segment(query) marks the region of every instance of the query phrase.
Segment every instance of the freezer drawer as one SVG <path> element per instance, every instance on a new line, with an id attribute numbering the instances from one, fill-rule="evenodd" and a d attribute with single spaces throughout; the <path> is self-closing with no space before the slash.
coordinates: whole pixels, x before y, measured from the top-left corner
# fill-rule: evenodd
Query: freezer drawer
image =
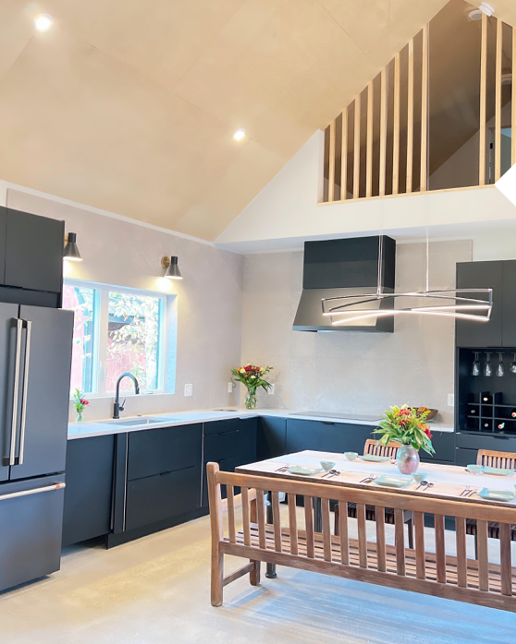
<path id="1" fill-rule="evenodd" d="M 0 486 L 0 591 L 44 576 L 59 570 L 60 564 L 64 495 L 64 475 L 13 483 L 6 483 Z"/>

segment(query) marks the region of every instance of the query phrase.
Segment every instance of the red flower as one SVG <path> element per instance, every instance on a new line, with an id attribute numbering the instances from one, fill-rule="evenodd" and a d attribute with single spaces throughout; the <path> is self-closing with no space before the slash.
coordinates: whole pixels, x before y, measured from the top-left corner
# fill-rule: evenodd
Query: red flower
<path id="1" fill-rule="evenodd" d="M 84 406 L 89 405 L 89 401 L 85 399 L 81 398 L 82 399 L 79 399 L 80 404 L 84 405 L 86 405 Z"/>
<path id="2" fill-rule="evenodd" d="M 253 370 L 253 367 L 251 365 L 247 365 L 244 367 L 246 372 L 248 372 Z"/>

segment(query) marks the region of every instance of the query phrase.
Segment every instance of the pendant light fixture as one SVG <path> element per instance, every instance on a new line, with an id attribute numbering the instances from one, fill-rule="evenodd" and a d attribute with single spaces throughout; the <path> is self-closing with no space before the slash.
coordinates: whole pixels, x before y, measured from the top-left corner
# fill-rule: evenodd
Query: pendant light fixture
<path id="1" fill-rule="evenodd" d="M 69 261 L 83 261 L 79 251 L 77 244 L 77 237 L 76 233 L 70 232 L 67 236 L 63 254 L 63 258 Z"/>
<path id="2" fill-rule="evenodd" d="M 383 259 L 383 199 L 381 205 L 381 228 L 379 239 L 378 277 L 376 294 L 356 294 L 322 299 L 322 314 L 330 318 L 332 327 L 350 324 L 367 319 L 405 315 L 422 315 L 447 317 L 475 322 L 488 322 L 491 315 L 493 300 L 493 290 L 489 288 L 481 288 L 429 290 L 429 238 L 428 217 L 426 217 L 426 276 L 424 291 L 393 293 L 384 293 L 382 283 Z M 427 205 L 425 199 L 425 211 Z"/>
<path id="3" fill-rule="evenodd" d="M 178 256 L 171 256 L 170 258 L 167 256 L 163 256 L 161 260 L 161 264 L 162 268 L 166 269 L 164 276 L 165 278 L 179 280 L 183 279 L 178 264 Z"/>

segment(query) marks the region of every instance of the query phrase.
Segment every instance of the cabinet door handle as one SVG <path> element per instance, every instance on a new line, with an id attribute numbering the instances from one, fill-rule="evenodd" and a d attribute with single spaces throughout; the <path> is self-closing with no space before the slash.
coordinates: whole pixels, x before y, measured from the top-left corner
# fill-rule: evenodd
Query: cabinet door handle
<path id="1" fill-rule="evenodd" d="M 61 482 L 55 484 L 34 489 L 0 495 L 0 502 L 5 500 L 27 496 L 64 489 L 67 483 Z"/>
<path id="2" fill-rule="evenodd" d="M 15 458 L 16 448 L 18 412 L 19 383 L 20 369 L 21 347 L 21 333 L 23 321 L 19 318 L 15 318 L 16 326 L 15 364 L 13 394 L 13 403 L 11 426 L 11 441 L 9 459 L 9 465 L 14 466 L 16 462 L 16 456 Z"/>
<path id="3" fill-rule="evenodd" d="M 18 463 L 19 465 L 23 465 L 25 445 L 26 425 L 27 399 L 28 395 L 29 370 L 30 366 L 31 335 L 32 329 L 32 322 L 28 320 L 23 320 L 26 330 L 25 353 L 24 364 L 24 372 L 22 394 L 21 424 L 20 431 L 20 441 Z"/>

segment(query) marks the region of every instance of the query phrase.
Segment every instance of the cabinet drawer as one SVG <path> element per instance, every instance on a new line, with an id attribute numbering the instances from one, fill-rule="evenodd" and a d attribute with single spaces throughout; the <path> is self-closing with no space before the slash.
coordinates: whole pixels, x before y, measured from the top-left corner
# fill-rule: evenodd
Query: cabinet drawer
<path id="1" fill-rule="evenodd" d="M 476 450 L 481 449 L 489 449 L 497 451 L 512 452 L 516 452 L 516 437 L 500 436 L 490 436 L 461 433 L 457 433 L 456 443 L 457 447 Z"/>
<path id="2" fill-rule="evenodd" d="M 238 457 L 240 449 L 240 431 L 231 431 L 220 434 L 211 434 L 205 437 L 205 447 L 204 456 L 205 462 L 214 461 L 219 462 L 221 459 L 234 458 Z"/>
<path id="3" fill-rule="evenodd" d="M 200 506 L 200 467 L 197 466 L 128 482 L 127 495 L 126 522 L 126 530 L 130 530 L 147 525 L 192 511 Z"/>
<path id="4" fill-rule="evenodd" d="M 155 429 L 131 433 L 129 437 L 128 480 L 133 480 L 195 466 L 200 467 L 201 457 L 202 425 L 193 425 Z"/>
<path id="5" fill-rule="evenodd" d="M 224 420 L 216 421 L 211 421 L 204 424 L 204 432 L 205 436 L 213 434 L 217 434 L 224 433 L 232 431 L 237 431 L 240 427 L 242 421 L 238 417 L 233 419 Z"/>

